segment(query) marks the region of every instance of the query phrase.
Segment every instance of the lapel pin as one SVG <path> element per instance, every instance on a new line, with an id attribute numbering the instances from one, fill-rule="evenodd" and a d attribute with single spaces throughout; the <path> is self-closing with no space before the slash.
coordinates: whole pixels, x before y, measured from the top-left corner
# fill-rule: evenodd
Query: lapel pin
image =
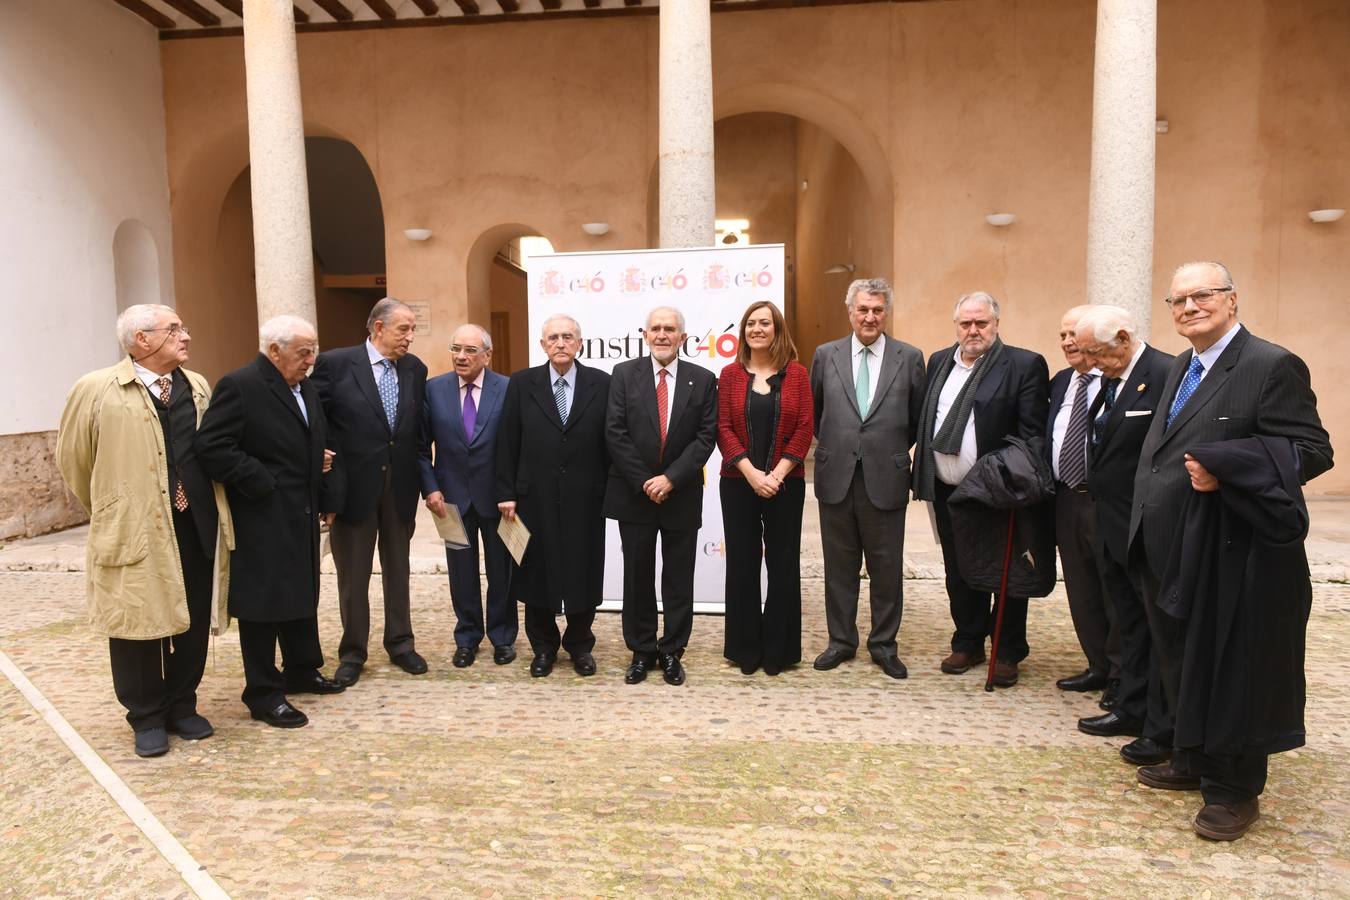
<path id="1" fill-rule="evenodd" d="M 1137 393 L 1143 393 L 1148 385 L 1142 383 L 1137 386 Z"/>

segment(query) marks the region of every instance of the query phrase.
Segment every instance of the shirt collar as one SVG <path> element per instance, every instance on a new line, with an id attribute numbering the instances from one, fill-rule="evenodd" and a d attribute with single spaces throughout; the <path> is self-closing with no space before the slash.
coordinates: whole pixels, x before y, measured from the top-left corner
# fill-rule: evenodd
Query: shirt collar
<path id="1" fill-rule="evenodd" d="M 669 376 L 673 379 L 675 375 L 679 360 L 678 356 L 665 366 L 659 364 L 654 357 L 650 357 L 652 365 L 652 371 L 653 377 L 657 377 L 657 373 L 663 368 L 668 372 Z"/>
<path id="2" fill-rule="evenodd" d="M 879 334 L 877 339 L 870 345 L 865 345 L 859 340 L 855 332 L 851 336 L 851 355 L 856 358 L 865 346 L 879 359 L 884 348 L 886 336 L 883 334 Z"/>
<path id="3" fill-rule="evenodd" d="M 138 379 L 145 385 L 148 390 L 153 390 L 158 397 L 159 388 L 157 382 L 162 377 L 168 377 L 172 379 L 173 373 L 168 373 L 164 376 L 157 374 L 133 361 L 132 365 Z"/>
<path id="4" fill-rule="evenodd" d="M 484 367 L 472 382 L 481 395 L 487 369 Z M 462 391 L 469 382 L 465 381 L 462 377 L 458 377 L 459 387 Z M 575 365 L 571 368 L 575 369 Z"/>
<path id="5" fill-rule="evenodd" d="M 1133 370 L 1138 362 L 1147 346 L 1146 342 L 1140 341 L 1128 365 L 1119 377 L 1119 382 L 1122 386 L 1127 383 Z"/>
<path id="6" fill-rule="evenodd" d="M 959 341 L 954 351 L 955 366 L 966 371 L 973 370 L 974 366 L 979 361 L 979 357 L 974 363 L 966 364 L 962 357 L 960 344 Z"/>
<path id="7" fill-rule="evenodd" d="M 367 337 L 365 344 L 369 361 L 372 367 L 386 360 L 386 356 L 385 358 Z"/>
<path id="8" fill-rule="evenodd" d="M 1204 352 L 1192 355 L 1198 356 L 1206 372 L 1212 368 L 1242 326 L 1236 322 L 1229 331 Z"/>
<path id="9" fill-rule="evenodd" d="M 575 389 L 577 374 L 577 365 L 575 360 L 565 374 L 561 376 L 569 389 Z M 551 363 L 547 363 L 549 374 L 549 381 L 550 385 L 555 385 L 559 376 L 556 370 Z"/>

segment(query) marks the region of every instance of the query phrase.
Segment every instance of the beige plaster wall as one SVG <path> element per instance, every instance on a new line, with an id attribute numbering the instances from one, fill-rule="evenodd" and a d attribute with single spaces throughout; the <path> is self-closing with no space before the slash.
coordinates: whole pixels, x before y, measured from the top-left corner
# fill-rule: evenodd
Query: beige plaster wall
<path id="1" fill-rule="evenodd" d="M 1058 361 L 1054 338 L 1060 312 L 1081 297 L 1085 278 L 1087 184 L 1095 4 L 1090 0 L 968 0 L 719 13 L 712 18 L 717 118 L 758 111 L 796 116 L 826 133 L 849 151 L 871 204 L 856 230 L 876 240 L 866 267 L 894 277 L 901 334 L 928 352 L 951 342 L 950 304 L 963 290 L 988 289 L 1005 301 L 1004 336 Z M 650 175 L 655 157 L 655 19 L 620 18 L 302 35 L 299 41 L 307 131 L 351 139 L 372 166 L 384 202 L 390 292 L 434 301 L 436 329 L 485 312 L 486 291 L 469 291 L 469 259 L 479 236 L 539 232 L 559 250 L 640 247 L 648 241 Z M 1174 264 L 1196 256 L 1225 258 L 1241 283 L 1244 318 L 1255 332 L 1286 344 L 1309 360 L 1334 442 L 1350 429 L 1350 407 L 1329 389 L 1350 374 L 1344 354 L 1325 353 L 1318 333 L 1345 316 L 1350 282 L 1350 222 L 1314 228 L 1304 214 L 1317 206 L 1350 206 L 1350 5 L 1340 0 L 1161 0 L 1159 108 L 1172 130 L 1159 138 L 1155 290 L 1161 296 Z M 241 41 L 231 38 L 163 43 L 176 272 L 179 296 L 211 302 L 214 235 L 226 190 L 246 162 Z M 1350 490 L 1350 466 L 1318 479 L 1316 491 Z M 1167 350 L 1180 346 L 1164 315 L 1155 315 L 1155 340 Z M 1011 229 L 993 229 L 982 218 L 995 209 L 1019 215 Z M 613 226 L 603 239 L 584 238 L 577 225 L 598 219 Z M 424 245 L 411 245 L 402 229 L 429 226 L 437 235 Z M 449 367 L 442 352 L 427 354 L 433 372 Z"/>

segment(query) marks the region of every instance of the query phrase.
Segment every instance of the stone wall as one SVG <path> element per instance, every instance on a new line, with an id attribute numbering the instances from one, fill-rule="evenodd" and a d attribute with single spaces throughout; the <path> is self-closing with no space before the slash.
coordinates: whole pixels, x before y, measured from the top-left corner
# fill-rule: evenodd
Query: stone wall
<path id="1" fill-rule="evenodd" d="M 89 517 L 63 483 L 55 462 L 56 431 L 8 435 L 0 435 L 0 541 L 34 536 L 85 522 Z"/>

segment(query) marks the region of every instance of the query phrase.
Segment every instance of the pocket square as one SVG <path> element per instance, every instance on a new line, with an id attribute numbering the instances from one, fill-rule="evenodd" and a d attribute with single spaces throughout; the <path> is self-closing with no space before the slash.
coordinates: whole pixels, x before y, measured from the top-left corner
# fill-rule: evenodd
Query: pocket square
<path id="1" fill-rule="evenodd" d="M 1146 409 L 1141 410 L 1127 410 L 1125 413 L 1125 417 L 1146 416 L 1151 415 L 1153 411 Z"/>

